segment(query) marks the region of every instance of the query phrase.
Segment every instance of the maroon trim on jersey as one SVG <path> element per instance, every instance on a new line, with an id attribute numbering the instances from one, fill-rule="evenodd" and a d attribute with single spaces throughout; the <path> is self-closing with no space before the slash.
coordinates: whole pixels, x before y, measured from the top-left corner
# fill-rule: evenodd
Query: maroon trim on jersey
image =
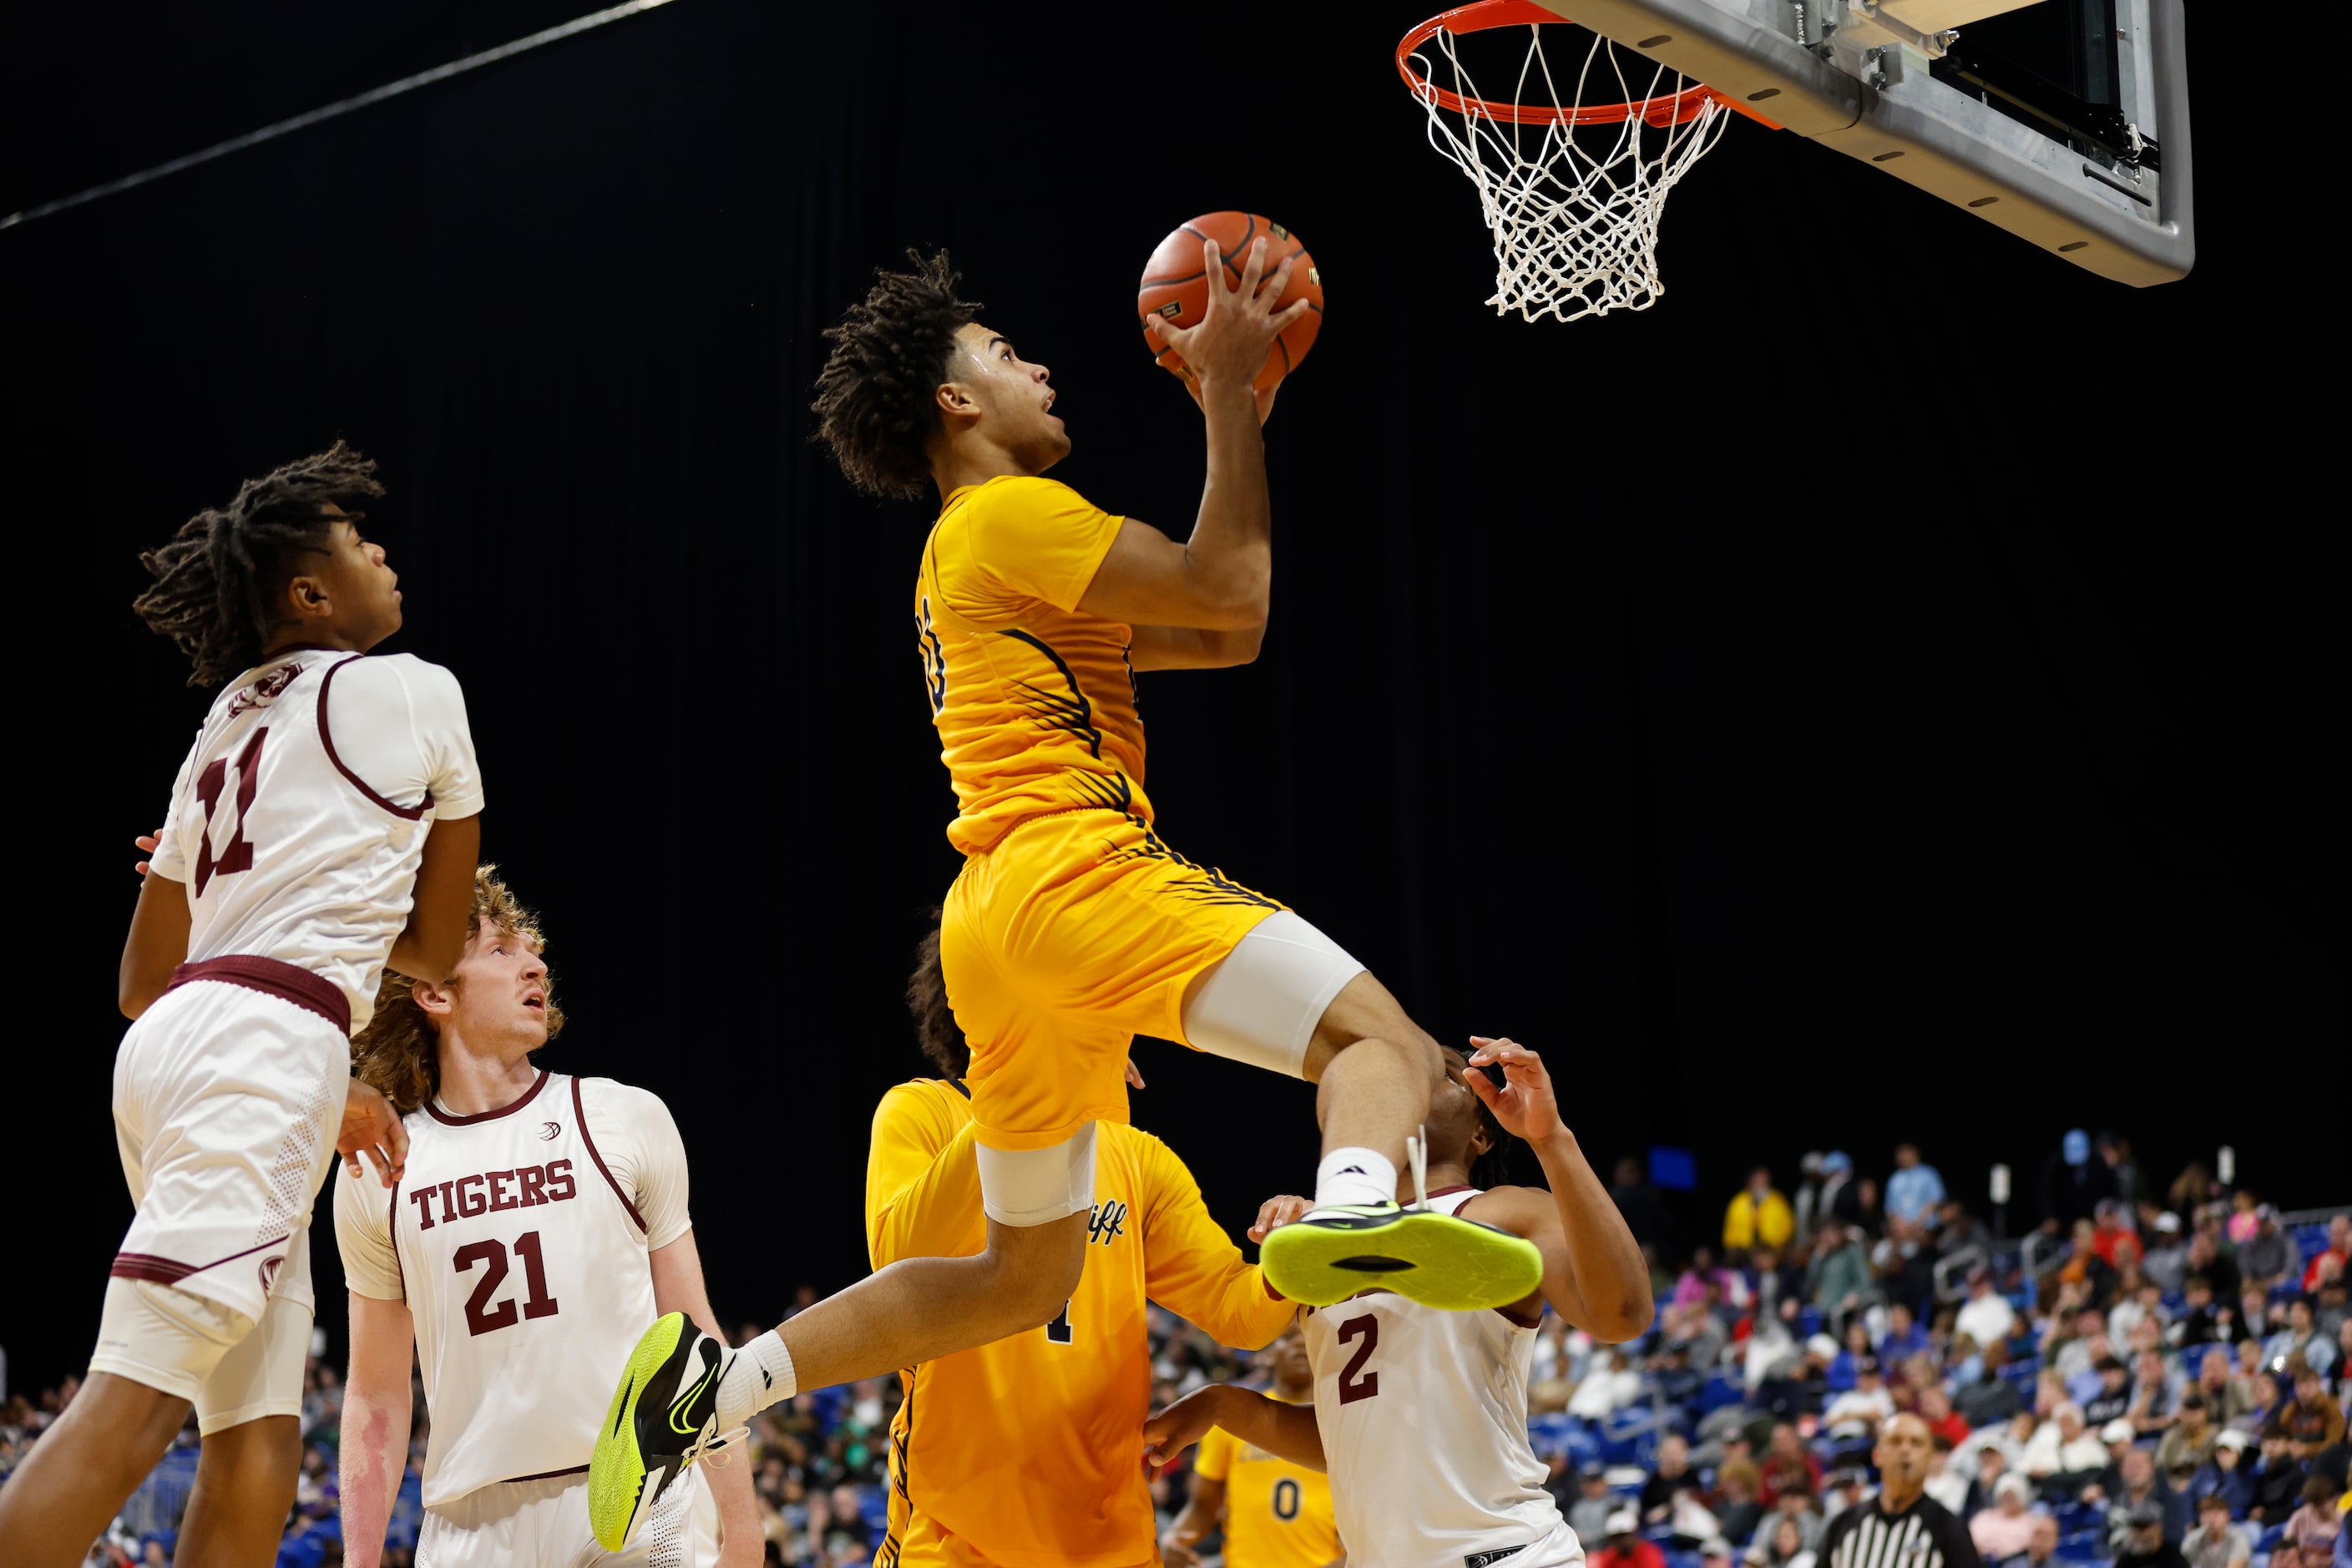
<path id="1" fill-rule="evenodd" d="M 191 1264 L 154 1255 L 119 1252 L 109 1270 L 111 1277 L 147 1280 L 171 1286 L 187 1278 L 289 1241 L 291 1232 L 205 1264 Z"/>
<path id="2" fill-rule="evenodd" d="M 276 959 L 256 955 L 227 955 L 175 966 L 164 994 L 194 982 L 211 981 L 228 984 L 274 996 L 320 1016 L 348 1037 L 351 1030 L 349 1000 L 338 987 L 320 975 Z"/>
<path id="3" fill-rule="evenodd" d="M 387 1205 L 387 1238 L 394 1261 L 404 1303 L 407 1300 L 405 1287 L 404 1266 L 401 1260 L 398 1245 L 399 1208 L 400 1187 L 403 1178 L 396 1176 L 392 1184 Z"/>
<path id="4" fill-rule="evenodd" d="M 587 1125 L 581 1092 L 581 1079 L 573 1077 L 572 1092 L 575 1110 L 575 1120 L 580 1136 L 596 1167 L 641 1232 L 649 1236 L 650 1228 L 638 1209 L 611 1173 L 594 1144 Z"/>
<path id="5" fill-rule="evenodd" d="M 481 1123 L 515 1114 L 529 1105 L 548 1084 L 551 1075 L 542 1068 L 539 1077 L 521 1097 L 504 1107 L 467 1116 L 457 1116 L 445 1112 L 433 1101 L 428 1100 L 425 1108 L 435 1120 L 446 1125 L 461 1126 Z"/>
<path id="6" fill-rule="evenodd" d="M 1463 1184 L 1429 1190 L 1426 1195 L 1433 1199 L 1474 1190 L 1468 1184 Z"/>
<path id="7" fill-rule="evenodd" d="M 588 1473 L 591 1468 L 588 1464 L 583 1464 L 565 1468 L 506 1479 L 498 1484 L 518 1484 L 539 1480 Z"/>
<path id="8" fill-rule="evenodd" d="M 334 675 L 342 668 L 364 656 L 353 655 L 329 667 L 321 678 L 317 703 L 317 721 L 320 736 L 328 757 L 336 769 L 364 796 L 385 810 L 406 820 L 419 820 L 434 804 L 430 792 L 416 807 L 403 807 L 379 794 L 341 761 L 332 741 L 329 718 L 329 695 Z"/>

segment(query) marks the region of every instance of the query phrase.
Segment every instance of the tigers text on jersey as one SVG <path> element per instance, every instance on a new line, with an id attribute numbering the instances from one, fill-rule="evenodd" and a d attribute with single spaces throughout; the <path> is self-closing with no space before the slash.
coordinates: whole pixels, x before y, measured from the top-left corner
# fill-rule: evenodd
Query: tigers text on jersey
<path id="1" fill-rule="evenodd" d="M 411 1140 L 405 1174 L 389 1193 L 371 1179 L 338 1178 L 336 1231 L 351 1290 L 374 1299 L 407 1300 L 432 1423 L 422 1487 L 426 1508 L 442 1507 L 488 1484 L 586 1470 L 610 1394 L 605 1385 L 656 1313 L 648 1254 L 688 1230 L 686 1158 L 674 1124 L 658 1097 L 610 1080 L 541 1074 L 530 1090 L 503 1110 L 461 1118 L 429 1104 L 404 1119 Z"/>
<path id="2" fill-rule="evenodd" d="M 423 844 L 434 820 L 476 815 L 484 804 L 461 692 L 448 671 L 405 655 L 371 658 L 327 648 L 289 648 L 237 678 L 214 703 L 179 773 L 152 869 L 185 886 L 193 915 L 186 959 L 191 972 L 211 963 L 257 989 L 280 990 L 287 977 L 236 972 L 235 959 L 271 960 L 322 979 L 338 994 L 289 994 L 299 1005 L 341 1012 L 347 1033 L 365 1026 L 383 965 L 407 920 Z"/>
<path id="3" fill-rule="evenodd" d="M 1223 1558 L 1227 1568 L 1325 1568 L 1343 1556 L 1328 1476 L 1258 1448 L 1220 1428 L 1212 1430 L 1200 1443 L 1194 1468 L 1201 1477 L 1224 1484 Z"/>
<path id="4" fill-rule="evenodd" d="M 1314 1373 L 1317 1415 L 1341 1535 L 1351 1561 L 1393 1568 L 1459 1568 L 1473 1560 L 1531 1568 L 1579 1561 L 1582 1554 L 1544 1482 L 1549 1472 L 1528 1444 L 1528 1387 L 1537 1329 L 1501 1311 L 1449 1311 L 1425 1307 L 1390 1292 L 1371 1292 L 1307 1314 L 1303 1331 Z M 1479 1194 L 1475 1188 L 1432 1192 L 1430 1206 L 1450 1215 Z M 1537 1554 L 1526 1548 L 1556 1542 Z"/>
<path id="5" fill-rule="evenodd" d="M 1127 652 L 1131 627 L 1076 609 L 1125 520 L 1094 507 L 1068 487 L 1043 478 L 1003 476 L 951 491 L 924 549 L 913 605 L 928 695 L 960 809 L 948 837 L 966 855 L 983 852 L 1025 817 L 1087 807 L 1111 809 L 1149 823 L 1154 814 L 1143 789 L 1144 738 Z"/>
<path id="6" fill-rule="evenodd" d="M 929 1563 L 905 1526 L 918 1512 L 1001 1568 L 1124 1568 L 1155 1560 L 1157 1528 L 1141 1459 L 1141 1431 L 1150 1405 L 1147 1300 L 1197 1323 L 1222 1343 L 1255 1347 L 1273 1341 L 1296 1315 L 1293 1304 L 1269 1295 L 1258 1270 L 1209 1215 L 1190 1172 L 1160 1140 L 1120 1123 L 1097 1122 L 1095 1197 L 1078 1291 L 1052 1324 L 919 1365 L 904 1374 L 908 1394 L 894 1420 L 890 1458 L 892 1530 L 877 1564 Z M 961 1086 L 927 1079 L 893 1088 L 877 1109 L 866 1183 L 867 1237 L 876 1268 L 905 1257 L 974 1255 L 986 1238 L 971 1111 Z"/>
<path id="7" fill-rule="evenodd" d="M 1816 1556 L 1822 1568 L 1980 1568 L 1980 1560 L 1970 1534 L 1949 1510 L 1932 1498 L 1922 1496 L 1901 1512 L 1890 1515 L 1883 1511 L 1877 1496 L 1840 1512 L 1826 1527 Z"/>

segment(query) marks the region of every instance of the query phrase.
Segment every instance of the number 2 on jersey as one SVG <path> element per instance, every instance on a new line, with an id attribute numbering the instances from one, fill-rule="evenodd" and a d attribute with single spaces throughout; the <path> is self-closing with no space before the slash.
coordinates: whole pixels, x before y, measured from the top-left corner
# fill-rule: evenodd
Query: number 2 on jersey
<path id="1" fill-rule="evenodd" d="M 1339 1373 L 1338 1402 L 1343 1405 L 1379 1394 L 1379 1373 L 1364 1371 L 1365 1364 L 1379 1343 L 1379 1319 L 1370 1314 L 1336 1325 L 1334 1336 L 1342 1344 L 1351 1340 L 1360 1341 Z"/>
<path id="2" fill-rule="evenodd" d="M 477 1262 L 488 1265 L 466 1302 L 465 1316 L 470 1334 L 478 1336 L 515 1325 L 521 1319 L 537 1319 L 557 1314 L 561 1304 L 548 1294 L 539 1231 L 530 1231 L 515 1238 L 511 1249 L 522 1259 L 528 1290 L 519 1316 L 515 1300 L 501 1300 L 493 1309 L 487 1304 L 509 1275 L 508 1246 L 493 1237 L 476 1241 L 458 1248 L 451 1257 L 456 1271 L 462 1276 L 471 1271 Z"/>

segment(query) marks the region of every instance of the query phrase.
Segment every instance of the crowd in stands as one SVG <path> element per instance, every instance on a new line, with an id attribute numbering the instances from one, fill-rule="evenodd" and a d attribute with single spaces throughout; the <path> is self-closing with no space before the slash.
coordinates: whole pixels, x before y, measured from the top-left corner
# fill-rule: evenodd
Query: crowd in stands
<path id="1" fill-rule="evenodd" d="M 1658 1317 L 1639 1341 L 1604 1347 L 1548 1316 L 1537 1341 L 1529 1432 L 1595 1568 L 1810 1568 L 1828 1521 L 1873 1495 L 1870 1453 L 1880 1426 L 1906 1411 L 1926 1422 L 1937 1449 L 1927 1493 L 1961 1520 L 1988 1568 L 2352 1568 L 2345 1519 L 2352 1333 L 2346 1296 L 2352 1215 L 2288 1227 L 2250 1192 L 2224 1190 L 2195 1166 L 2164 1193 L 2149 1187 L 2122 1140 L 2075 1133 L 2053 1155 L 2038 1184 L 2042 1226 L 2018 1239 L 1997 1239 L 1912 1146 L 1898 1148 L 1883 1184 L 1841 1152 L 1805 1156 L 1791 1191 L 1759 1169 L 1727 1205 L 1719 1235 L 1687 1238 L 1636 1161 L 1621 1164 L 1612 1191 L 1652 1262 Z M 806 1393 L 757 1418 L 749 1456 L 772 1563 L 782 1568 L 866 1568 L 885 1532 L 884 1470 L 898 1384 L 891 1378 Z M 341 1398 L 333 1367 L 313 1366 L 303 1474 L 280 1564 L 306 1568 L 341 1563 L 334 1475 Z M 165 1566 L 195 1458 L 193 1424 L 91 1560 Z M 1157 1308 L 1150 1317 L 1156 1405 L 1211 1381 L 1248 1378 L 1253 1361 Z M 0 1409 L 0 1477 L 73 1395 L 66 1386 Z M 394 1512 L 389 1568 L 405 1568 L 421 1513 L 417 1476 L 428 1430 L 420 1390 L 408 1476 Z M 1183 1506 L 1181 1468 L 1151 1482 L 1164 1521 Z"/>

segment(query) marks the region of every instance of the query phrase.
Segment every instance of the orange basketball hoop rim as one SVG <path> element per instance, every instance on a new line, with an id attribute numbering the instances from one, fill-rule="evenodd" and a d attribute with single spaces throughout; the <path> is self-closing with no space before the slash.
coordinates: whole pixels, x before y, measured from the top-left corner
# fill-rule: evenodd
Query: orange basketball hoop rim
<path id="1" fill-rule="evenodd" d="M 1553 104 L 1510 102 L 1463 97 L 1420 76 L 1412 68 L 1413 52 L 1441 30 L 1461 35 L 1517 25 L 1569 24 L 1571 19 L 1530 0 L 1476 0 L 1424 21 L 1407 34 L 1397 47 L 1395 61 L 1400 75 L 1416 97 L 1452 111 L 1512 125 L 1591 125 L 1622 123 L 1638 115 L 1652 128 L 1664 129 L 1696 119 L 1710 100 L 1774 131 L 1782 128 L 1743 101 L 1702 84 L 1675 93 L 1615 104 L 1578 104 L 1570 109 Z"/>

